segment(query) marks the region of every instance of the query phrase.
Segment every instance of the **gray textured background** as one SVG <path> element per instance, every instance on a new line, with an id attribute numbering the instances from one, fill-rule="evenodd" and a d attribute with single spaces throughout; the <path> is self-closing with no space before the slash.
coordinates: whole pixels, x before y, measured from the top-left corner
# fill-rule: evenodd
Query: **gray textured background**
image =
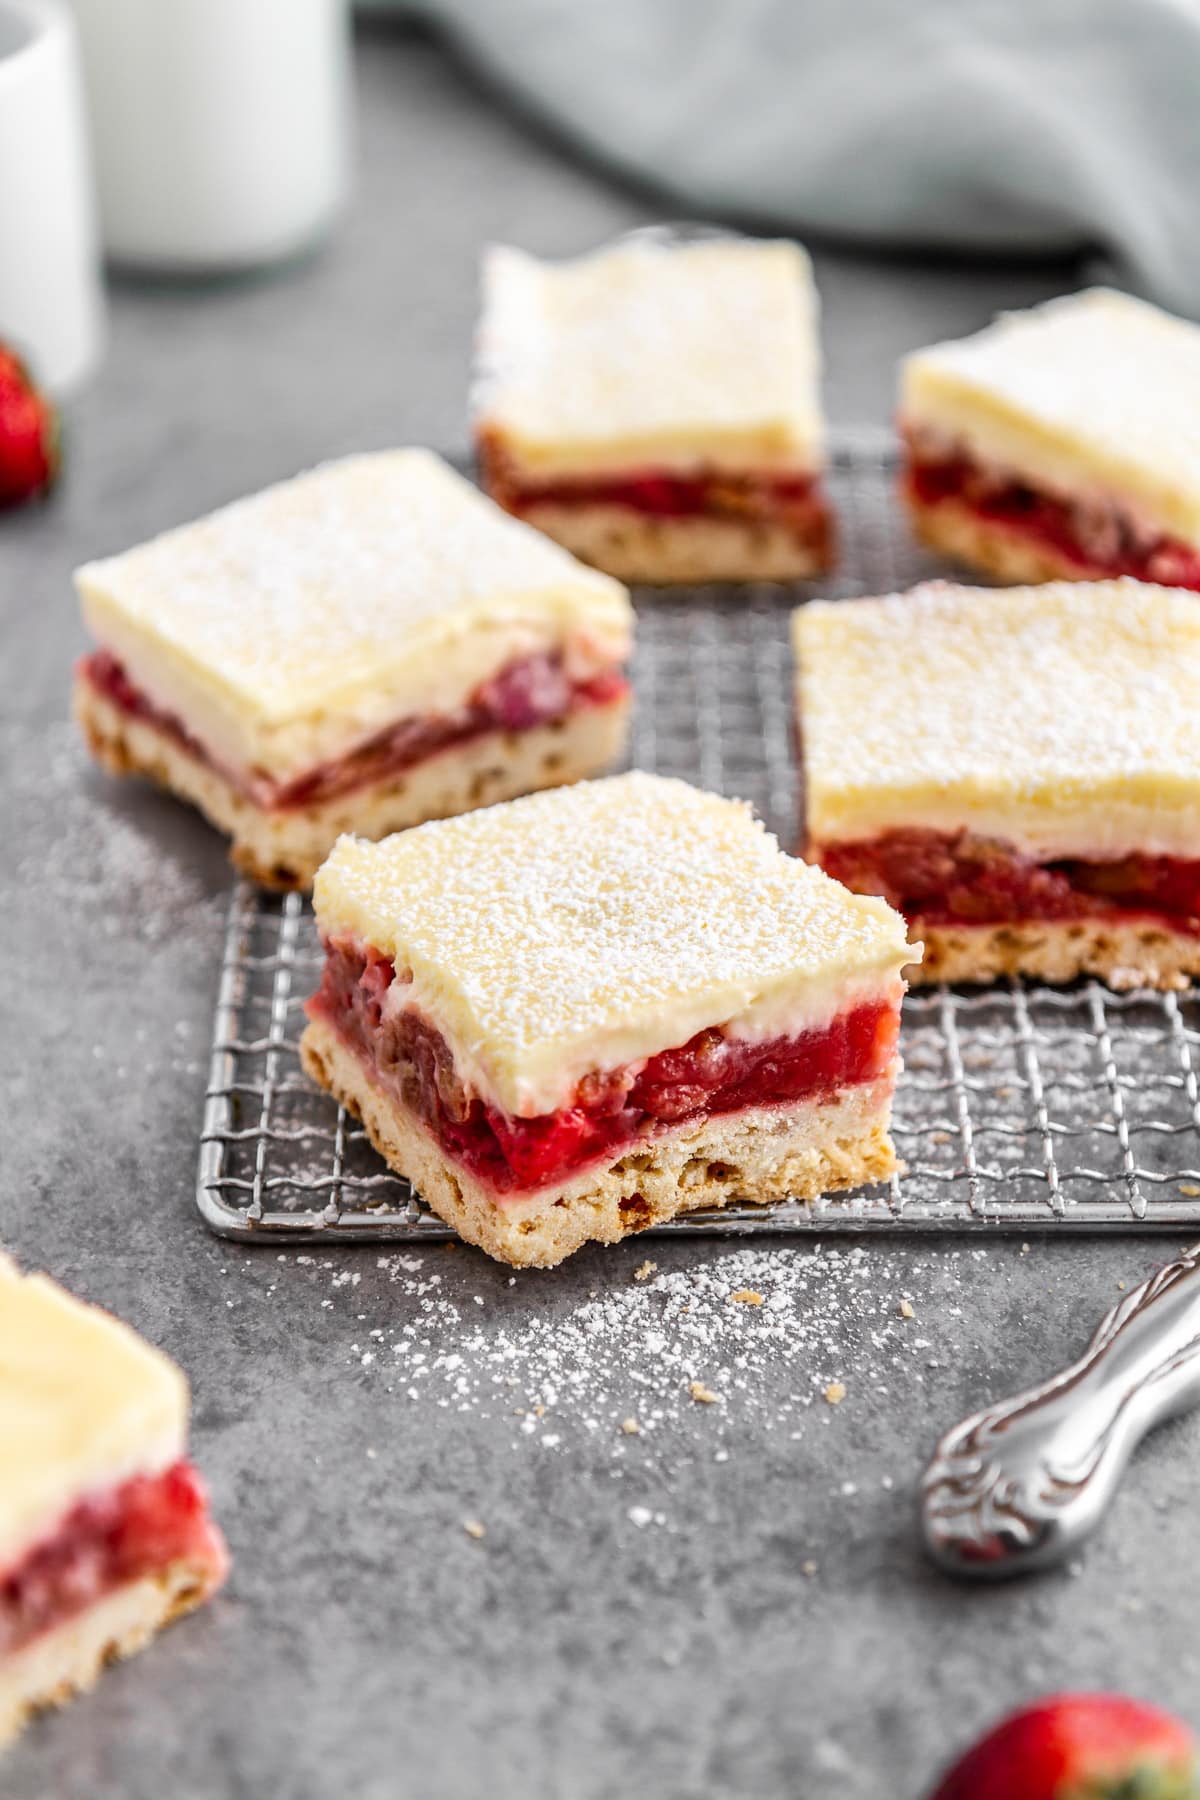
<path id="1" fill-rule="evenodd" d="M 71 566 L 335 452 L 411 439 L 460 449 L 477 247 L 490 236 L 567 252 L 655 215 L 652 203 L 609 187 L 495 109 L 425 41 L 378 31 L 360 43 L 360 182 L 353 211 L 324 257 L 270 280 L 212 291 L 119 287 L 105 369 L 70 418 L 70 473 L 54 503 L 2 522 L 3 790 L 0 1236 L 18 1254 L 121 1313 L 184 1362 L 195 1385 L 195 1445 L 237 1560 L 226 1594 L 65 1714 L 35 1727 L 5 1762 L 0 1789 L 15 1800 L 244 1796 L 788 1796 L 915 1800 L 937 1765 L 1001 1707 L 1058 1684 L 1115 1684 L 1186 1710 L 1197 1692 L 1193 1478 L 1200 1420 L 1165 1429 L 1143 1455 L 1105 1534 L 1074 1570 L 1001 1592 L 957 1591 L 926 1571 L 914 1545 L 911 1487 L 934 1436 L 962 1411 L 1074 1354 L 1118 1289 L 1164 1256 L 1161 1241 L 989 1243 L 983 1251 L 879 1242 L 854 1259 L 807 1245 L 635 1242 L 516 1280 L 472 1251 L 427 1249 L 407 1268 L 366 1249 L 280 1260 L 209 1239 L 191 1208 L 195 1153 L 227 877 L 221 844 L 169 801 L 88 772 L 65 719 L 71 661 L 82 645 L 68 579 Z M 897 353 L 1074 282 L 1072 269 L 904 265 L 822 252 L 830 410 L 838 423 L 886 419 Z M 723 1387 L 716 1408 L 688 1400 L 688 1371 Z M 723 1292 L 757 1284 L 769 1306 L 737 1307 Z M 819 1394 L 835 1378 L 849 1391 L 836 1411 Z M 639 1286 L 631 1274 L 648 1254 L 659 1274 Z M 426 1356 L 419 1380 L 393 1342 Z M 502 1341 L 513 1350 L 492 1393 Z M 627 1413 L 649 1428 L 623 1437 Z"/>

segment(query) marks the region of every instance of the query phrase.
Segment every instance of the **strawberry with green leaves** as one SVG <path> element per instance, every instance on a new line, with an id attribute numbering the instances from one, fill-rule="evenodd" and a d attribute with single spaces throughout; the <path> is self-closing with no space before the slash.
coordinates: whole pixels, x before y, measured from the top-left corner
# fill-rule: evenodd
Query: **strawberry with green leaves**
<path id="1" fill-rule="evenodd" d="M 1009 1717 L 990 1732 L 942 1780 L 930 1800 L 1200 1800 L 1200 1768 L 1196 1738 L 1185 1724 L 1163 1711 L 1118 1695 L 1082 1694 L 1053 1696 Z"/>

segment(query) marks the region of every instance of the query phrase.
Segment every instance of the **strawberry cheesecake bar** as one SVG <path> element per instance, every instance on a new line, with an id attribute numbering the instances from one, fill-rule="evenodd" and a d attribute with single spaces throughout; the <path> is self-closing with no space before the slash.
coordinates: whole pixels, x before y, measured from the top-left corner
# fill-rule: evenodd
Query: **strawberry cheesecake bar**
<path id="1" fill-rule="evenodd" d="M 1005 581 L 1121 577 L 1200 589 L 1200 328 L 1120 293 L 1099 288 L 1005 317 L 973 337 L 919 351 L 903 364 L 899 421 L 906 449 L 903 489 L 916 531 L 930 546 Z"/>
<path id="2" fill-rule="evenodd" d="M 807 856 L 856 891 L 881 895 L 905 915 L 926 948 L 918 979 L 981 982 L 1019 973 L 1059 982 L 1090 973 L 1117 987 L 1181 987 L 1200 970 L 1200 608 L 1195 594 L 1125 581 L 986 591 L 933 582 L 899 596 L 808 605 L 794 615 L 799 724 L 806 781 Z"/>
<path id="3" fill-rule="evenodd" d="M 75 709 L 94 755 L 113 772 L 145 774 L 190 801 L 233 840 L 233 862 L 267 886 L 306 886 L 341 832 L 373 836 L 602 770 L 619 753 L 625 737 L 632 614 L 625 589 L 505 514 L 436 457 L 421 449 L 357 456 L 317 469 L 76 573 L 86 621 L 100 647 L 78 667 Z"/>
<path id="4" fill-rule="evenodd" d="M 327 959 L 300 1049 L 308 1073 L 360 1116 L 378 1150 L 462 1236 L 510 1264 L 552 1266 L 587 1240 L 609 1242 L 685 1211 L 743 1201 L 806 1198 L 888 1176 L 895 1164 L 887 1128 L 896 1073 L 902 966 L 915 957 L 902 921 L 884 902 L 855 895 L 781 850 L 745 807 L 672 780 L 637 773 L 528 798 L 398 835 L 376 846 L 344 838 L 317 877 L 314 901 Z"/>
<path id="5" fill-rule="evenodd" d="M 140 1650 L 161 1627 L 204 1602 L 224 1578 L 229 1558 L 209 1511 L 205 1488 L 187 1457 L 188 1389 L 183 1375 L 170 1360 L 108 1314 L 80 1302 L 43 1275 L 24 1275 L 0 1255 L 0 1745 L 15 1735 L 30 1715 L 90 1688 L 107 1662 Z"/>
<path id="6" fill-rule="evenodd" d="M 817 302 L 808 257 L 796 244 L 713 236 L 690 242 L 653 232 L 636 233 L 607 249 L 566 264 L 544 264 L 512 248 L 495 248 L 486 255 L 476 406 L 477 441 L 484 485 L 497 501 L 588 561 L 625 580 L 652 583 L 801 578 L 830 568 L 834 546 L 833 518 L 823 483 L 824 435 L 818 388 Z"/>

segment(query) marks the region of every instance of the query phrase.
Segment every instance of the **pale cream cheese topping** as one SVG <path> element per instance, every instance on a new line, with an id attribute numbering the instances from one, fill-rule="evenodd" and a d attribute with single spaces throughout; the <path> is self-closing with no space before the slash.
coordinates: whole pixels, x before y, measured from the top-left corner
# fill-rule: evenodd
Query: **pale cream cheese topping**
<path id="1" fill-rule="evenodd" d="M 336 758 L 399 719 L 450 713 L 505 663 L 533 653 L 560 650 L 581 679 L 627 660 L 633 616 L 625 588 L 506 514 L 429 451 L 410 449 L 351 457 L 286 481 L 116 557 L 83 566 L 76 576 L 89 629 L 125 664 L 134 682 L 160 707 L 174 713 L 220 763 L 286 780 Z"/>
<path id="2" fill-rule="evenodd" d="M 114 1487 L 136 1475 L 161 1473 L 185 1452 L 189 1391 L 183 1374 L 168 1358 L 103 1310 L 79 1301 L 43 1274 L 22 1275 L 8 1258 L 0 1254 L 0 1575 L 54 1528 L 79 1500 Z"/>
<path id="3" fill-rule="evenodd" d="M 475 402 L 476 427 L 500 443 L 516 475 L 537 479 L 652 470 L 809 473 L 822 467 L 824 430 L 820 405 L 816 294 L 807 253 L 793 243 L 723 237 L 683 243 L 637 234 L 579 260 L 551 265 L 512 248 L 495 247 L 486 254 Z"/>
<path id="4" fill-rule="evenodd" d="M 1122 502 L 1136 522 L 1200 547 L 1200 326 L 1177 319 L 1142 301 L 1111 290 L 1093 289 L 1001 318 L 977 335 L 914 352 L 901 366 L 900 421 L 958 444 L 983 463 L 1008 471 L 1058 496 L 1100 505 Z"/>
<path id="5" fill-rule="evenodd" d="M 895 991 L 900 969 L 915 958 L 901 918 L 882 901 L 850 893 L 822 872 L 784 854 L 746 806 L 671 780 L 639 772 L 533 796 L 401 833 L 377 845 L 342 837 L 316 878 L 314 901 L 323 935 L 349 935 L 391 957 L 413 980 L 393 985 L 390 1004 L 414 1007 L 443 1032 L 469 1085 L 512 1115 L 542 1115 L 566 1103 L 583 1074 L 633 1063 L 718 1024 L 750 1037 L 823 1022 L 848 1005 Z"/>
<path id="6" fill-rule="evenodd" d="M 793 615 L 809 838 L 815 844 L 869 838 L 906 825 L 948 832 L 964 828 L 1006 840 L 1042 861 L 1064 856 L 1106 861 L 1134 853 L 1200 858 L 1200 603 L 1195 594 L 1124 581 L 987 590 L 936 582 L 882 598 L 812 603 Z"/>

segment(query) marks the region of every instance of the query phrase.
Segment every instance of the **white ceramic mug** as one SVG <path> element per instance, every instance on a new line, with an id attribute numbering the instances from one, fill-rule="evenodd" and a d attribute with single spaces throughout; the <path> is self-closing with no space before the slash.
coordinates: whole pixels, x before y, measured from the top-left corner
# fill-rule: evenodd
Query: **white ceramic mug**
<path id="1" fill-rule="evenodd" d="M 0 338 L 25 358 L 35 379 L 59 394 L 77 384 L 93 366 L 102 340 L 103 306 L 77 44 L 72 18 L 60 0 L 0 0 Z"/>
<path id="2" fill-rule="evenodd" d="M 295 254 L 316 240 L 333 217 L 347 189 L 349 87 L 346 0 L 72 0 L 82 42 L 105 250 L 112 259 L 137 267 L 180 272 L 233 270 L 261 265 Z"/>

